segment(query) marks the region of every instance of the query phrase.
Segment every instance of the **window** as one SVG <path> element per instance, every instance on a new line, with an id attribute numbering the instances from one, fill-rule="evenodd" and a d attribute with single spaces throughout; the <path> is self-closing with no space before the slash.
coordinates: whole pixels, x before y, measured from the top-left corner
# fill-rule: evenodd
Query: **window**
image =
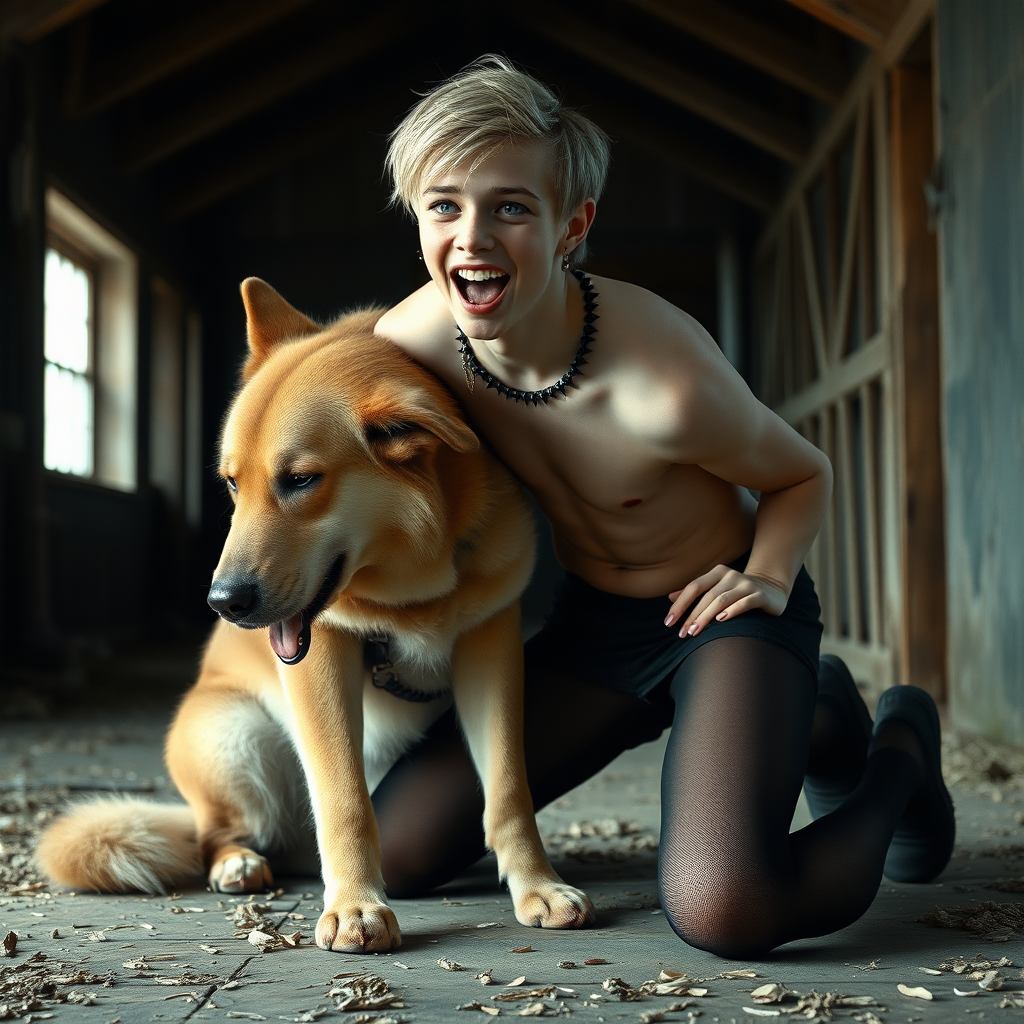
<path id="1" fill-rule="evenodd" d="M 84 477 L 93 476 L 94 460 L 93 301 L 94 297 L 93 273 L 83 262 L 51 246 L 46 253 L 45 282 L 44 404 L 45 412 L 44 460 L 45 468 Z"/>
<path id="2" fill-rule="evenodd" d="M 48 469 L 127 491 L 135 490 L 137 473 L 137 260 L 133 252 L 52 187 L 46 194 L 48 241 L 45 270 L 44 399 L 44 464 Z"/>

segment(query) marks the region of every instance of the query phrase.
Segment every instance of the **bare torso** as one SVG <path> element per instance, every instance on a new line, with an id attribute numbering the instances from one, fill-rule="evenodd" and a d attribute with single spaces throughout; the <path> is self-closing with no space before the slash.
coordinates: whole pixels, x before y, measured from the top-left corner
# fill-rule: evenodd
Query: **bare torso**
<path id="1" fill-rule="evenodd" d="M 382 317 L 376 329 L 444 379 L 455 392 L 481 435 L 530 490 L 551 523 L 556 552 L 562 565 L 602 590 L 640 598 L 666 594 L 718 564 L 731 562 L 752 546 L 756 504 L 747 491 L 683 458 L 692 387 L 733 374 L 712 339 L 687 315 L 640 288 L 609 279 L 594 279 L 600 319 L 587 365 L 566 397 L 535 406 L 512 402 L 477 380 L 473 393 L 468 390 L 450 311 L 433 283 L 423 287 Z M 482 365 L 510 386 L 536 390 L 555 380 L 513 380 L 480 342 L 474 348 Z"/>

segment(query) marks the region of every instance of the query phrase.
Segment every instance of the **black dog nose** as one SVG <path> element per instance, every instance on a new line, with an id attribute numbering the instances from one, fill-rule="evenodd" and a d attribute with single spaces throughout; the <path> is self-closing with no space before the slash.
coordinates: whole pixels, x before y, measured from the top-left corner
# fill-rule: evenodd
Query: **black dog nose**
<path id="1" fill-rule="evenodd" d="M 241 621 L 252 612 L 256 605 L 258 596 L 258 587 L 253 581 L 242 579 L 213 580 L 208 596 L 208 605 L 224 619 L 233 622 Z"/>

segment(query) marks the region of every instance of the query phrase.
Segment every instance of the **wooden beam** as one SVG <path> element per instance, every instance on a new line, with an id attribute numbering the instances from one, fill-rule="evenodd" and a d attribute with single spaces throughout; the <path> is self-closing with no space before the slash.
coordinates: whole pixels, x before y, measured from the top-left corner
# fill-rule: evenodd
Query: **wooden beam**
<path id="1" fill-rule="evenodd" d="M 196 14 L 105 61 L 85 83 L 76 113 L 82 116 L 92 115 L 196 62 L 239 39 L 307 5 L 311 0 L 227 0 L 215 6 L 201 10 Z"/>
<path id="2" fill-rule="evenodd" d="M 938 245 L 935 233 L 929 229 L 929 217 L 922 182 L 928 178 L 935 155 L 933 132 L 933 82 L 930 68 L 896 66 L 890 76 L 891 111 L 890 116 L 896 300 L 897 433 L 901 458 L 902 578 L 904 609 L 901 651 L 902 681 L 924 687 L 939 703 L 944 699 L 946 686 L 946 591 L 943 465 L 942 461 L 942 386 L 940 372 Z"/>
<path id="3" fill-rule="evenodd" d="M 686 0 L 685 4 L 674 0 L 629 0 L 632 5 L 660 19 L 678 29 L 804 92 L 830 104 L 837 103 L 849 82 L 849 75 L 839 66 L 823 60 L 818 51 L 777 29 L 757 21 L 714 0 Z"/>
<path id="4" fill-rule="evenodd" d="M 553 8 L 519 4 L 517 10 L 530 30 L 610 71 L 731 132 L 793 165 L 803 163 L 809 149 L 810 135 L 800 123 L 735 94 L 683 69 L 676 64 L 623 39 L 609 30 L 588 24 L 586 20 Z"/>
<path id="5" fill-rule="evenodd" d="M 794 5 L 829 25 L 877 50 L 882 48 L 886 38 L 905 5 L 905 0 L 788 0 Z"/>
<path id="6" fill-rule="evenodd" d="M 865 97 L 874 91 L 881 70 L 893 66 L 918 35 L 928 20 L 934 16 L 936 0 L 908 0 L 882 49 L 865 60 L 845 94 L 814 141 L 813 149 L 805 162 L 793 176 L 780 203 L 758 241 L 757 257 L 762 258 L 785 222 L 790 210 L 820 172 L 828 153 L 834 148 L 853 122 L 856 110 Z M 879 276 L 884 288 L 890 277 L 888 268 Z M 880 259 L 887 259 L 888 247 L 881 246 Z M 887 237 L 887 231 L 880 230 L 880 237 Z M 885 116 L 881 115 L 877 123 L 884 123 Z M 884 212 L 885 204 L 880 204 L 879 210 Z M 881 308 L 887 308 L 887 298 Z"/>
<path id="7" fill-rule="evenodd" d="M 415 29 L 428 16 L 428 11 L 409 0 L 384 7 L 355 25 L 322 38 L 318 42 L 258 71 L 221 91 L 190 105 L 146 128 L 127 140 L 121 149 L 121 164 L 126 173 L 138 173 L 203 140 L 272 103 L 380 50 L 399 36 Z"/>
<path id="8" fill-rule="evenodd" d="M 5 0 L 0 9 L 0 44 L 5 44 L 14 39 L 31 42 L 50 34 L 105 3 L 108 0 Z"/>

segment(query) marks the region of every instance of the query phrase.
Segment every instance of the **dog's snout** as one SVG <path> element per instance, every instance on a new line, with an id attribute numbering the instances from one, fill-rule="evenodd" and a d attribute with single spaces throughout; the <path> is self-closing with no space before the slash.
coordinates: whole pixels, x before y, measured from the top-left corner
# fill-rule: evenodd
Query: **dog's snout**
<path id="1" fill-rule="evenodd" d="M 215 579 L 208 594 L 208 603 L 212 609 L 225 619 L 232 622 L 238 622 L 245 619 L 256 608 L 258 596 L 258 587 L 252 580 L 242 578 Z"/>

